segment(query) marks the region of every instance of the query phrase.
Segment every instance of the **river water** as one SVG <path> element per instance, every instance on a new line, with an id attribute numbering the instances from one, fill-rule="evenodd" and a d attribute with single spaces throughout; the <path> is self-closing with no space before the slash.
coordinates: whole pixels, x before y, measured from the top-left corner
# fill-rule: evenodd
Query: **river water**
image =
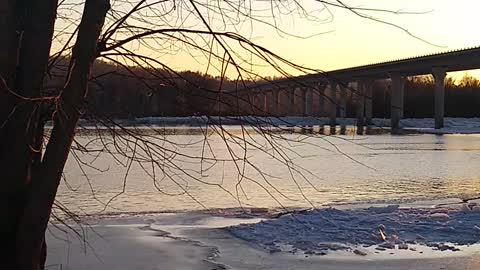
<path id="1" fill-rule="evenodd" d="M 75 155 L 70 156 L 65 169 L 65 178 L 60 187 L 57 198 L 58 203 L 79 214 L 99 214 L 180 211 L 210 208 L 251 207 L 317 207 L 333 204 L 344 204 L 370 202 L 401 202 L 452 197 L 468 197 L 480 194 L 480 135 L 363 135 L 325 136 L 271 133 L 264 135 L 232 126 L 221 132 L 168 135 L 152 133 L 138 137 L 103 135 L 99 137 L 88 135 L 77 136 L 77 142 L 91 151 L 75 151 Z"/>

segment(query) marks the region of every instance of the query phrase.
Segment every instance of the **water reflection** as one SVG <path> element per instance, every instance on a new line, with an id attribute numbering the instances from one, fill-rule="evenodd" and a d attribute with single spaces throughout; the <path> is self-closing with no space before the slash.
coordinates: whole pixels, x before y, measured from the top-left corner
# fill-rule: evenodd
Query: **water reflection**
<path id="1" fill-rule="evenodd" d="M 286 127 L 286 128 L 298 133 L 303 134 L 309 134 L 332 135 L 354 135 L 352 134 L 361 135 L 371 135 L 386 134 L 390 132 L 389 130 L 385 129 L 368 126 L 358 126 L 336 125 L 320 125 L 316 126 L 312 126 L 290 127 Z"/>
<path id="2" fill-rule="evenodd" d="M 425 135 L 403 136 L 382 135 L 370 136 L 356 136 L 357 129 L 346 126 L 314 126 L 301 128 L 302 134 L 281 134 L 286 140 L 275 139 L 274 143 L 283 145 L 283 154 L 296 164 L 296 169 L 303 168 L 302 174 L 289 169 L 269 155 L 272 151 L 264 136 L 252 134 L 252 139 L 265 145 L 264 149 L 249 148 L 247 154 L 251 161 L 263 174 L 247 165 L 244 178 L 239 177 L 237 166 L 243 169 L 242 163 L 224 162 L 204 162 L 202 174 L 196 175 L 204 182 L 193 181 L 183 174 L 172 174 L 177 183 L 170 181 L 160 167 L 155 170 L 157 181 L 151 181 L 151 172 L 134 163 L 130 169 L 125 193 L 118 197 L 107 207 L 107 211 L 124 212 L 187 210 L 203 208 L 190 195 L 207 207 L 220 208 L 243 206 L 268 207 L 319 206 L 335 202 L 348 203 L 363 201 L 387 201 L 460 196 L 480 193 L 480 136 L 450 135 L 445 136 Z M 126 171 L 125 160 L 115 160 L 107 153 L 96 155 L 77 153 L 90 167 L 80 168 L 73 157 L 68 160 L 65 174 L 68 185 L 62 181 L 58 197 L 59 201 L 72 209 L 85 213 L 96 213 L 104 208 L 104 204 L 122 189 Z M 153 141 L 156 137 L 163 144 L 170 141 L 178 143 L 178 147 L 170 149 L 176 153 L 169 157 L 188 172 L 193 174 L 201 169 L 200 162 L 186 158 L 204 152 L 204 156 L 228 160 L 230 154 L 225 146 L 225 141 L 213 133 L 208 138 L 208 152 L 203 142 L 204 134 L 187 135 L 183 132 L 176 135 L 149 136 Z M 375 129 L 365 127 L 361 134 L 376 133 Z M 241 156 L 243 150 L 237 145 L 230 149 Z M 79 136 L 78 141 L 90 141 L 90 136 Z M 337 136 L 314 136 L 318 134 L 337 134 Z M 84 178 L 84 171 L 89 177 L 90 183 Z M 232 192 L 235 197 L 228 195 L 225 190 Z M 231 133 L 240 134 L 239 130 Z M 109 140 L 106 134 L 104 140 Z M 239 188 L 239 178 L 242 182 Z M 184 194 L 175 196 L 171 194 Z"/>

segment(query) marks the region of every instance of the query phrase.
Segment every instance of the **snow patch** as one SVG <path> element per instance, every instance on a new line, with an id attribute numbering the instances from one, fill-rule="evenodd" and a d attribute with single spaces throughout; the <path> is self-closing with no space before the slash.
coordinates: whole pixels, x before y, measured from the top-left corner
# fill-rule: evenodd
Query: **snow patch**
<path id="1" fill-rule="evenodd" d="M 458 209 L 402 209 L 397 206 L 388 206 L 386 207 L 372 207 L 361 209 L 340 210 L 335 208 L 319 209 L 300 214 L 288 214 L 276 219 L 267 220 L 254 224 L 244 224 L 226 228 L 226 230 L 235 236 L 254 244 L 258 245 L 271 253 L 282 252 L 318 255 L 324 255 L 328 252 L 342 250 L 347 250 L 363 255 L 361 248 L 371 247 L 379 251 L 399 249 L 415 251 L 418 245 L 429 247 L 435 250 L 446 251 L 460 251 L 463 245 L 470 245 L 480 241 L 480 228 L 476 225 L 480 224 L 480 211 L 462 211 Z M 444 213 L 440 218 L 439 211 Z"/>

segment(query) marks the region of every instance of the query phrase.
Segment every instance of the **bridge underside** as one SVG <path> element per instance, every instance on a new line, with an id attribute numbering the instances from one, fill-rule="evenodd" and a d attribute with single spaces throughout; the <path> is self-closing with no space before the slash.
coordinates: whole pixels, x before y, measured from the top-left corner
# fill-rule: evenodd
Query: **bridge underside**
<path id="1" fill-rule="evenodd" d="M 435 128 L 442 128 L 444 124 L 445 89 L 444 82 L 447 72 L 475 69 L 480 69 L 480 47 L 469 49 L 431 55 L 351 68 L 278 80 L 256 85 L 242 90 L 227 92 L 228 95 L 236 97 L 240 114 L 268 116 L 329 116 L 331 126 L 335 125 L 337 117 L 346 117 L 347 101 L 347 95 L 351 96 L 356 106 L 357 124 L 362 125 L 371 124 L 372 116 L 372 89 L 374 81 L 387 79 L 391 80 L 391 129 L 398 129 L 400 121 L 403 117 L 405 82 L 407 76 L 428 75 L 433 75 L 435 86 L 434 110 Z"/>

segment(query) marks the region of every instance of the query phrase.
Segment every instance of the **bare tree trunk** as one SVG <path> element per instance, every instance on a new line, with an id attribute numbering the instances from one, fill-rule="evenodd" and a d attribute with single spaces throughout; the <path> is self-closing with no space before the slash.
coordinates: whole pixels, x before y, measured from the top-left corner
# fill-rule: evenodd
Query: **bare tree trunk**
<path id="1" fill-rule="evenodd" d="M 0 85 L 0 167 L 2 175 L 0 179 L 0 239 L 2 239 L 4 249 L 0 254 L 0 269 L 10 269 L 14 268 L 15 260 L 15 253 L 13 248 L 15 244 L 16 218 L 20 209 L 15 200 L 15 195 L 11 186 L 11 180 L 6 178 L 3 172 L 3 155 L 5 146 L 6 128 L 4 128 L 5 121 L 8 117 L 10 112 L 13 108 L 12 101 L 6 90 L 14 77 L 16 67 L 18 34 L 16 34 L 15 11 L 15 0 L 0 1 L 0 74 L 1 78 Z"/>
<path id="2" fill-rule="evenodd" d="M 10 247 L 0 258 L 0 266 L 6 265 L 8 269 L 15 269 L 18 256 L 15 252 L 16 238 L 19 223 L 28 194 L 32 177 L 41 159 L 41 143 L 43 136 L 43 127 L 39 122 L 39 109 L 37 104 L 19 98 L 9 93 L 6 89 L 26 98 L 40 97 L 46 70 L 53 35 L 57 4 L 57 0 L 44 1 L 40 0 L 27 1 L 23 0 L 12 0 L 0 2 L 0 28 L 2 35 L 0 50 L 0 74 L 5 83 L 0 88 L 0 170 L 2 174 L 0 193 L 0 214 L 3 218 L 0 227 L 0 235 L 4 242 L 4 246 Z"/>
<path id="3" fill-rule="evenodd" d="M 67 159 L 77 123 L 83 109 L 87 90 L 87 84 L 90 74 L 91 66 L 97 55 L 97 42 L 108 10 L 110 6 L 108 0 L 87 0 L 85 5 L 77 39 L 72 56 L 72 67 L 69 73 L 69 78 L 60 96 L 54 118 L 54 126 L 39 171 L 38 178 L 33 179 L 31 190 L 17 234 L 17 249 L 19 269 L 41 269 L 40 263 L 45 231 L 50 217 L 51 211 L 64 166 Z"/>
<path id="4" fill-rule="evenodd" d="M 17 24 L 16 11 L 15 13 L 16 0 L 5 0 L 0 2 L 0 70 L 0 74 L 11 88 L 11 83 L 15 73 L 17 57 L 19 35 L 16 28 Z M 5 104 L 6 100 L 3 99 L 5 92 L 0 93 L 2 99 L 0 99 L 1 105 Z M 3 111 L 6 106 L 0 106 L 0 116 L 3 116 Z"/>

